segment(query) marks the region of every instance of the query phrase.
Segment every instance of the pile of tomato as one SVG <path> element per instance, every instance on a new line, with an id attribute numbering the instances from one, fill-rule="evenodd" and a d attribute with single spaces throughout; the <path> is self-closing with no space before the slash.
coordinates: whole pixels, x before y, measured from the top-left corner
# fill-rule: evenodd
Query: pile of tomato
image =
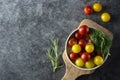
<path id="1" fill-rule="evenodd" d="M 72 52 L 68 53 L 68 55 L 71 61 L 77 66 L 83 68 L 92 68 L 103 64 L 104 60 L 102 53 L 97 52 L 95 49 L 94 43 L 93 42 L 90 37 L 89 32 L 90 34 L 90 28 L 86 25 L 81 25 L 79 28 L 72 36 L 68 41 L 68 46 L 70 47 L 71 51 Z"/>

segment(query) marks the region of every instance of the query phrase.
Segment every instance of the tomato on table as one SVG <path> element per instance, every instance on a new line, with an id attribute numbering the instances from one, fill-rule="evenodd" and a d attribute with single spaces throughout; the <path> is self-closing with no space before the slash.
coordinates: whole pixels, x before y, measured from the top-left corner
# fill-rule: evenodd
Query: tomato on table
<path id="1" fill-rule="evenodd" d="M 85 62 L 89 60 L 90 60 L 90 54 L 89 54 L 86 52 L 85 52 L 81 55 L 81 59 Z"/>
<path id="2" fill-rule="evenodd" d="M 86 15 L 90 15 L 94 12 L 93 11 L 92 7 L 88 5 L 89 6 L 85 6 L 84 8 L 84 12 Z"/>
<path id="3" fill-rule="evenodd" d="M 102 21 L 105 22 L 109 22 L 111 18 L 110 14 L 106 12 L 104 13 L 102 13 L 101 18 Z"/>
<path id="4" fill-rule="evenodd" d="M 93 10 L 96 12 L 100 12 L 102 9 L 102 4 L 98 3 L 94 3 L 93 6 Z"/>
<path id="5" fill-rule="evenodd" d="M 71 47 L 78 42 L 77 41 L 75 38 L 71 38 L 68 43 L 70 47 L 71 45 Z"/>
<path id="6" fill-rule="evenodd" d="M 78 29 L 80 34 L 83 35 L 87 35 L 89 33 L 89 29 L 88 26 L 84 25 L 83 25 L 78 28 L 80 29 Z"/>
<path id="7" fill-rule="evenodd" d="M 71 52 L 69 55 L 70 60 L 74 61 L 79 57 L 78 54 Z"/>

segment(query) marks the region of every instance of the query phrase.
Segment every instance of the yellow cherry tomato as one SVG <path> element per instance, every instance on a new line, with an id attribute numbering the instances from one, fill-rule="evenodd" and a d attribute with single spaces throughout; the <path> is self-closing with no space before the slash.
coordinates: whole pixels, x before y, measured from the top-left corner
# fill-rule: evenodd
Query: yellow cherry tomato
<path id="1" fill-rule="evenodd" d="M 93 68 L 95 65 L 93 61 L 94 60 L 90 60 L 86 62 L 85 65 L 86 68 Z"/>
<path id="2" fill-rule="evenodd" d="M 75 53 L 79 53 L 81 50 L 81 46 L 78 44 L 76 44 L 72 46 L 72 51 Z"/>
<path id="3" fill-rule="evenodd" d="M 85 47 L 86 52 L 88 53 L 92 53 L 94 50 L 94 45 L 92 43 L 88 43 Z"/>
<path id="4" fill-rule="evenodd" d="M 97 65 L 102 65 L 104 61 L 102 57 L 101 56 L 98 56 L 94 57 L 94 63 Z"/>
<path id="5" fill-rule="evenodd" d="M 76 66 L 81 67 L 85 66 L 84 65 L 84 61 L 80 58 L 78 58 L 78 60 L 77 58 L 75 62 Z"/>
<path id="6" fill-rule="evenodd" d="M 109 22 L 111 18 L 110 14 L 106 12 L 101 15 L 101 20 L 104 22 Z"/>
<path id="7" fill-rule="evenodd" d="M 102 9 L 102 4 L 98 3 L 94 3 L 96 4 L 93 4 L 93 10 L 96 12 L 100 12 Z"/>

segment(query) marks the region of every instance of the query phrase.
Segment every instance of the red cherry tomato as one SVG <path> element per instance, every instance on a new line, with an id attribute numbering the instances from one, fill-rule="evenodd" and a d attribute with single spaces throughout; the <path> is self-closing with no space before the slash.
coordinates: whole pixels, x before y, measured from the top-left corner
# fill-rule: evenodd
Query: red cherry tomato
<path id="1" fill-rule="evenodd" d="M 93 51 L 95 52 L 90 53 L 91 58 L 95 57 L 97 54 L 97 52 Z"/>
<path id="2" fill-rule="evenodd" d="M 90 39 L 88 39 L 88 42 L 90 43 L 94 42 Z"/>
<path id="3" fill-rule="evenodd" d="M 102 53 L 98 52 L 97 51 L 97 56 L 99 56 L 103 57 Z"/>
<path id="4" fill-rule="evenodd" d="M 75 61 L 78 57 L 78 54 L 71 52 L 69 55 L 69 57 L 71 61 Z"/>
<path id="5" fill-rule="evenodd" d="M 72 47 L 76 42 L 77 44 L 77 40 L 75 38 L 71 38 L 68 43 L 70 47 L 71 46 Z"/>
<path id="6" fill-rule="evenodd" d="M 85 38 L 87 42 L 92 43 L 92 41 L 89 35 L 86 35 Z"/>
<path id="7" fill-rule="evenodd" d="M 86 15 L 90 15 L 94 12 L 93 11 L 92 7 L 88 5 L 89 6 L 85 6 L 84 8 L 84 12 Z"/>
<path id="8" fill-rule="evenodd" d="M 90 54 L 89 54 L 86 52 L 85 52 L 81 55 L 81 59 L 85 62 L 89 60 L 90 60 Z"/>
<path id="9" fill-rule="evenodd" d="M 81 40 L 82 36 L 78 31 L 75 33 L 75 38 L 79 40 L 80 38 Z"/>
<path id="10" fill-rule="evenodd" d="M 80 39 L 78 43 L 80 46 L 84 48 L 86 44 L 86 41 L 84 39 Z"/>
<path id="11" fill-rule="evenodd" d="M 80 52 L 79 54 L 80 58 L 83 52 Z"/>
<path id="12" fill-rule="evenodd" d="M 83 25 L 79 27 L 79 32 L 81 35 L 85 35 L 88 34 L 89 30 L 89 28 L 85 25 Z"/>
<path id="13" fill-rule="evenodd" d="M 81 46 L 81 50 L 78 54 L 80 58 L 81 56 L 85 51 L 86 50 L 82 47 Z"/>

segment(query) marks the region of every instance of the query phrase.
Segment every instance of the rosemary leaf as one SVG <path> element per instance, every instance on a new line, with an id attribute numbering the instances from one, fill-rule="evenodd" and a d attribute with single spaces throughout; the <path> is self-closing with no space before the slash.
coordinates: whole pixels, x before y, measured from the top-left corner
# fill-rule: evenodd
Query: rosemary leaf
<path id="1" fill-rule="evenodd" d="M 52 45 L 51 49 L 47 49 L 46 55 L 51 62 L 53 68 L 53 72 L 55 72 L 57 68 L 61 67 L 60 66 L 59 64 L 60 62 L 59 58 L 60 60 L 60 53 L 58 49 L 58 39 L 52 41 Z"/>

